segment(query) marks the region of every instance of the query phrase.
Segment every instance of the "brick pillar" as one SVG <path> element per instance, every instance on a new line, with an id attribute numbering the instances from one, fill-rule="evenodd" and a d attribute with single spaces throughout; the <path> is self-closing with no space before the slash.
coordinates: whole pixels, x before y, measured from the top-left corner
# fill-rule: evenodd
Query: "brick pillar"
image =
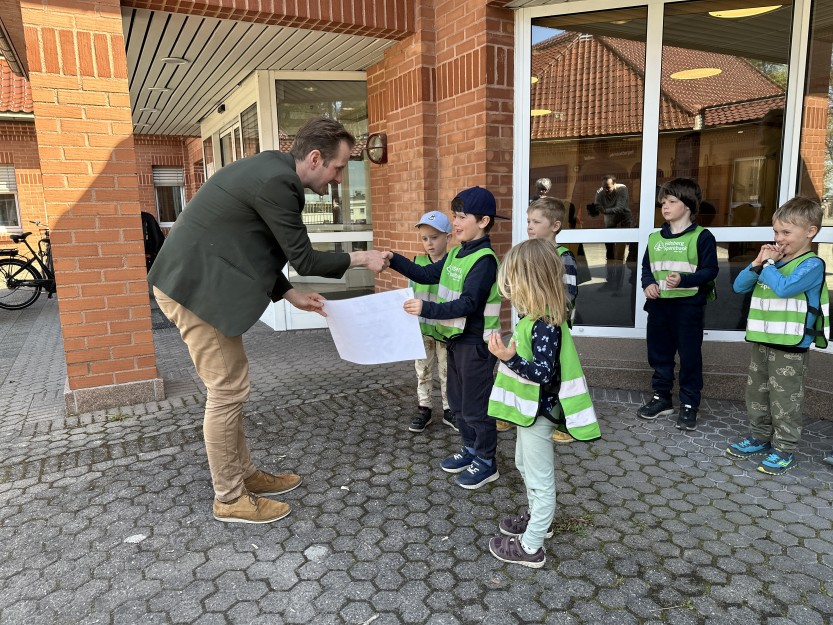
<path id="1" fill-rule="evenodd" d="M 119 0 L 93 0 L 56 3 L 45 0 L 24 0 L 21 5 L 43 184 L 58 283 L 58 300 L 67 367 L 66 401 L 69 414 L 162 399 L 165 393 L 156 368 L 143 249 L 126 59 Z"/>

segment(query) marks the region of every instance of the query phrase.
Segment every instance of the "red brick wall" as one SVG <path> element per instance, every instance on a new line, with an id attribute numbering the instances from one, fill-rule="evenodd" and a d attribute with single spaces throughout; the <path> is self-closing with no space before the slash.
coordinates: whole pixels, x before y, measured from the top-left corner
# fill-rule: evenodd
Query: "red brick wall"
<path id="1" fill-rule="evenodd" d="M 409 255 L 422 252 L 413 225 L 424 211 L 438 209 L 448 213 L 451 200 L 461 189 L 479 184 L 494 192 L 500 213 L 510 218 L 512 200 L 514 19 L 511 11 L 492 6 L 484 0 L 422 2 L 417 9 L 416 34 L 386 51 L 385 60 L 368 70 L 368 93 L 371 130 L 388 132 L 389 164 L 371 168 L 371 183 L 374 205 L 386 207 L 374 213 L 374 246 L 383 249 L 393 249 Z M 511 221 L 500 221 L 492 232 L 493 243 L 501 256 L 511 244 Z M 404 287 L 406 280 L 388 271 L 377 279 L 376 287 L 383 289 Z"/>
<path id="2" fill-rule="evenodd" d="M 202 154 L 194 149 L 194 144 L 201 146 L 200 138 L 177 136 L 145 135 L 134 135 L 138 182 L 139 201 L 143 211 L 148 212 L 158 218 L 153 180 L 153 166 L 182 167 L 184 171 L 186 202 L 190 200 L 204 181 L 200 165 L 199 177 L 195 179 L 195 157 L 201 161 Z"/>
<path id="3" fill-rule="evenodd" d="M 45 201 L 48 211 L 58 284 L 58 299 L 70 390 L 75 390 L 157 378 L 139 211 L 140 207 L 120 3 L 116 0 L 101 0 L 55 4 L 46 0 L 25 0 L 21 3 Z"/>
<path id="4" fill-rule="evenodd" d="M 13 165 L 15 169 L 19 211 L 22 229 L 37 233 L 37 228 L 29 221 L 37 221 L 48 223 L 45 208 L 39 157 L 34 123 L 25 121 L 0 121 L 0 164 Z M 0 233 L 0 246 L 7 248 L 15 246 L 6 233 Z M 20 249 L 26 249 L 21 244 Z"/>

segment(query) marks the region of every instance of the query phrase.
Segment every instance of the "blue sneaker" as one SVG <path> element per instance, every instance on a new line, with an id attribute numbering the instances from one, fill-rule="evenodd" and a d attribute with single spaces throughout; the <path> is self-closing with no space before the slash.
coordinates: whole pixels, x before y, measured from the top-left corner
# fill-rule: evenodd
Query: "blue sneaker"
<path id="1" fill-rule="evenodd" d="M 765 441 L 760 440 L 750 435 L 738 442 L 732 444 L 725 450 L 728 455 L 740 458 L 745 458 L 768 454 L 772 448 L 770 443 Z"/>
<path id="2" fill-rule="evenodd" d="M 441 467 L 443 471 L 456 474 L 466 470 L 475 458 L 476 457 L 468 452 L 465 447 L 461 447 L 460 451 L 444 459 L 441 464 Z"/>
<path id="3" fill-rule="evenodd" d="M 475 457 L 467 469 L 455 478 L 455 483 L 465 489 L 471 490 L 476 489 L 499 478 L 497 467 L 496 459 L 492 459 L 491 467 L 479 458 Z"/>
<path id="4" fill-rule="evenodd" d="M 760 472 L 771 475 L 781 475 L 785 473 L 796 465 L 793 454 L 777 450 L 773 448 L 770 454 L 761 462 L 757 468 Z"/>

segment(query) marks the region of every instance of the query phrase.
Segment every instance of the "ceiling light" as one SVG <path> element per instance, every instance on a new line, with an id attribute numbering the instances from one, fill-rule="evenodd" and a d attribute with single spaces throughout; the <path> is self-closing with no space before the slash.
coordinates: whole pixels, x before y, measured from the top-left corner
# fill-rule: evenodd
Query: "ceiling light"
<path id="1" fill-rule="evenodd" d="M 153 86 L 151 87 L 147 87 L 146 90 L 152 92 L 166 93 L 171 91 L 172 90 L 166 87 L 161 87 Z"/>
<path id="2" fill-rule="evenodd" d="M 157 113 L 160 111 L 158 109 L 150 107 L 143 107 L 145 108 L 140 108 L 139 111 L 142 112 L 153 114 Z"/>
<path id="3" fill-rule="evenodd" d="M 718 68 L 697 68 L 693 69 L 685 70 L 671 74 L 670 78 L 677 80 L 690 80 L 701 79 L 721 74 L 722 70 Z"/>
<path id="4" fill-rule="evenodd" d="M 548 115 L 552 113 L 552 111 L 548 109 L 532 109 L 530 112 L 530 116 L 533 117 L 543 116 Z"/>
<path id="5" fill-rule="evenodd" d="M 301 88 L 305 91 L 310 92 L 314 92 L 317 90 L 316 87 L 310 86 L 306 87 Z"/>
<path id="6" fill-rule="evenodd" d="M 186 59 L 181 57 L 165 57 L 161 59 L 161 62 L 174 65 L 182 65 L 190 62 Z"/>
<path id="7" fill-rule="evenodd" d="M 783 5 L 774 5 L 770 6 L 757 7 L 727 10 L 715 11 L 707 13 L 712 17 L 728 19 L 735 19 L 760 15 L 771 12 L 780 8 Z"/>
<path id="8" fill-rule="evenodd" d="M 539 82 L 539 78 L 536 76 L 532 76 L 531 79 L 531 83 L 529 84 L 533 85 Z"/>
<path id="9" fill-rule="evenodd" d="M 623 25 L 629 22 L 631 20 L 618 20 L 610 22 L 615 25 Z"/>

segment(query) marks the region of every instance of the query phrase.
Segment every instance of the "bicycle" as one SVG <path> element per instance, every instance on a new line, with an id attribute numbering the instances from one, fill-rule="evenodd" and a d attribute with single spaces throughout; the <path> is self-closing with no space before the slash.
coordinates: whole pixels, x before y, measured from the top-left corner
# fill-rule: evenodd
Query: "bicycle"
<path id="1" fill-rule="evenodd" d="M 26 239 L 33 233 L 29 232 L 9 235 L 13 242 L 18 243 L 23 242 L 31 253 L 31 257 L 17 257 L 21 254 L 17 248 L 0 249 L 0 308 L 11 310 L 23 309 L 36 301 L 44 289 L 50 299 L 56 291 L 56 283 L 48 228 L 39 221 L 30 221 L 41 230 L 41 238 L 38 242 L 37 252 Z"/>

